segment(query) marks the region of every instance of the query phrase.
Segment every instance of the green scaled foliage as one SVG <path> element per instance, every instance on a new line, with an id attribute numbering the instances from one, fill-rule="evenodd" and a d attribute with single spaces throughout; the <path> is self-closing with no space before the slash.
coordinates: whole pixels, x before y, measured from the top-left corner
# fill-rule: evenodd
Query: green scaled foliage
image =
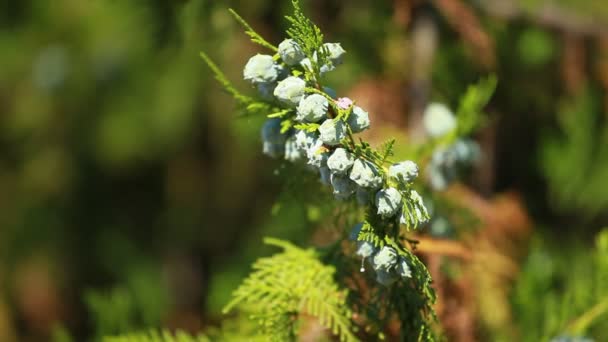
<path id="1" fill-rule="evenodd" d="M 261 333 L 256 324 L 243 315 L 238 315 L 222 321 L 221 327 L 207 327 L 204 334 L 193 335 L 179 330 L 172 332 L 165 330 L 135 330 L 129 333 L 108 335 L 98 339 L 103 342 L 238 342 L 242 341 L 253 342 L 265 342 L 269 341 L 269 337 Z"/>
<path id="2" fill-rule="evenodd" d="M 179 331 L 173 334 L 167 331 L 149 331 L 151 332 L 136 333 L 132 333 L 120 336 L 106 337 L 102 338 L 102 342 L 211 342 L 211 339 L 203 335 L 193 336 L 181 331 Z"/>
<path id="3" fill-rule="evenodd" d="M 251 26 L 239 15 L 232 9 L 229 9 L 229 11 L 238 22 L 245 28 L 245 32 L 251 39 L 251 41 L 271 50 L 276 51 L 279 49 L 275 46 L 266 41 L 263 37 L 253 30 Z"/>
<path id="4" fill-rule="evenodd" d="M 340 289 L 333 279 L 335 270 L 332 266 L 325 265 L 319 261 L 317 253 L 313 250 L 304 250 L 284 241 L 267 238 L 265 243 L 283 248 L 283 252 L 270 257 L 259 259 L 253 265 L 254 270 L 234 293 L 234 298 L 224 309 L 224 313 L 228 312 L 236 306 L 253 309 L 252 317 L 259 322 L 261 328 L 271 341 L 290 341 L 295 340 L 296 319 L 302 314 L 310 315 L 318 318 L 320 323 L 329 329 L 343 341 L 359 341 L 352 332 L 351 317 L 351 312 L 346 303 L 347 291 Z"/>
<path id="5" fill-rule="evenodd" d="M 286 19 L 293 25 L 286 31 L 288 35 L 298 43 L 302 48 L 304 52 L 308 57 L 312 57 L 314 53 L 323 43 L 323 35 L 320 29 L 312 22 L 307 18 L 300 8 L 299 1 L 293 0 L 292 3 L 294 8 L 294 12 L 293 16 L 286 16 Z"/>
<path id="6" fill-rule="evenodd" d="M 606 341 L 608 337 L 608 226 L 597 235 L 594 248 L 590 248 L 581 244 L 572 250 L 565 250 L 544 240 L 538 239 L 534 242 L 513 294 L 514 314 L 521 336 L 516 340 L 527 341 L 544 341 L 560 336 L 586 336 L 598 341 Z M 537 299 L 531 302 L 531 298 Z"/>
<path id="7" fill-rule="evenodd" d="M 209 57 L 209 56 L 202 52 L 201 51 L 200 56 L 214 73 L 215 75 L 215 79 L 223 86 L 224 90 L 232 96 L 239 104 L 244 105 L 248 105 L 254 102 L 254 99 L 248 96 L 244 95 L 239 91 L 235 88 L 225 75 Z"/>
<path id="8" fill-rule="evenodd" d="M 319 48 L 323 43 L 323 35 L 321 31 L 301 10 L 298 0 L 292 0 L 294 10 L 294 14 L 285 18 L 291 23 L 291 27 L 287 29 L 286 34 L 299 44 L 307 58 L 312 62 L 312 71 L 316 77 L 320 72 L 320 65 L 327 63 L 327 51 Z"/>
<path id="9" fill-rule="evenodd" d="M 561 209 L 565 209 L 590 218 L 603 213 L 608 209 L 608 177 L 608 125 L 599 124 L 602 120 L 599 101 L 594 101 L 593 93 L 586 91 L 577 97 L 561 104 L 558 116 L 558 123 L 561 134 L 552 133 L 545 136 L 541 153 L 541 165 L 547 178 L 554 205 Z"/>
<path id="10" fill-rule="evenodd" d="M 136 314 L 136 309 L 131 295 L 125 288 L 116 288 L 107 293 L 101 293 L 90 291 L 85 294 L 85 302 L 95 323 L 96 329 L 102 334 L 111 334 L 134 330 L 135 326 L 134 322 Z"/>
<path id="11" fill-rule="evenodd" d="M 223 89 L 237 101 L 239 111 L 241 116 L 262 113 L 276 113 L 280 112 L 280 109 L 267 103 L 245 95 L 238 91 L 228 79 L 225 75 L 209 57 L 204 52 L 200 52 L 201 57 L 212 71 L 215 75 L 215 79 L 222 85 Z"/>
<path id="12" fill-rule="evenodd" d="M 457 113 L 458 123 L 457 131 L 460 136 L 465 136 L 471 134 L 482 122 L 481 118 L 482 110 L 489 102 L 496 89 L 497 83 L 497 79 L 493 74 L 485 79 L 481 79 L 477 84 L 469 86 L 466 92 L 462 97 L 460 101 Z"/>
<path id="13" fill-rule="evenodd" d="M 149 266 L 142 264 L 135 266 L 130 266 L 126 273 L 124 283 L 105 290 L 95 289 L 88 289 L 85 293 L 83 299 L 94 327 L 96 339 L 104 336 L 120 334 L 133 331 L 137 331 L 149 327 L 155 327 L 161 324 L 163 313 L 168 310 L 169 302 L 168 296 L 159 271 Z"/>
<path id="14" fill-rule="evenodd" d="M 420 149 L 417 154 L 418 159 L 424 159 L 428 157 L 438 148 L 448 146 L 452 144 L 460 138 L 465 137 L 471 134 L 483 124 L 483 110 L 490 100 L 496 89 L 498 82 L 495 75 L 491 75 L 481 79 L 475 84 L 470 85 L 460 99 L 456 113 L 456 120 L 457 118 L 456 128 L 449 133 L 444 135 L 437 139 L 432 140 L 425 144 L 421 145 Z"/>
<path id="15" fill-rule="evenodd" d="M 389 162 L 389 158 L 394 155 L 394 151 L 393 151 L 396 140 L 393 138 L 387 141 L 381 145 L 380 150 L 381 159 L 380 162 L 382 164 Z"/>

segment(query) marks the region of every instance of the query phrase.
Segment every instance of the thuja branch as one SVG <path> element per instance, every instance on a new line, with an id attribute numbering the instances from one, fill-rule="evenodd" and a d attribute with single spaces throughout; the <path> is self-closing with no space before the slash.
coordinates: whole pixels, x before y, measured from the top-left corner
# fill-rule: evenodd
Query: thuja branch
<path id="1" fill-rule="evenodd" d="M 235 19 L 245 28 L 245 33 L 250 37 L 252 42 L 256 43 L 273 51 L 278 51 L 278 48 L 268 42 L 260 35 L 239 15 L 232 9 L 227 10 L 232 14 Z"/>
<path id="2" fill-rule="evenodd" d="M 277 53 L 272 55 L 258 54 L 249 59 L 243 70 L 243 78 L 260 93 L 261 103 L 267 106 L 268 119 L 262 126 L 261 134 L 264 155 L 304 165 L 320 178 L 321 183 L 330 187 L 336 200 L 356 202 L 366 209 L 367 214 L 364 220 L 353 228 L 345 227 L 356 244 L 356 253 L 363 265 L 368 261 L 376 276 L 376 283 L 369 286 L 400 287 L 410 292 L 402 294 L 403 298 L 412 298 L 412 310 L 401 311 L 400 317 L 412 336 L 429 336 L 426 321 L 432 318 L 432 306 L 434 295 L 426 268 L 399 239 L 402 226 L 405 231 L 416 228 L 430 219 L 422 198 L 414 188 L 419 172 L 417 164 L 409 159 L 394 164 L 389 158 L 393 155 L 394 140 L 390 140 L 377 151 L 363 140 L 355 141 L 355 135 L 370 128 L 369 114 L 353 100 L 339 96 L 321 82 L 322 77 L 342 64 L 346 52 L 339 43 L 324 43 L 321 30 L 304 15 L 297 0 L 293 0 L 294 14 L 287 18 L 291 25 L 287 32 L 288 38 L 282 41 L 276 48 L 261 37 L 235 12 L 231 10 L 233 15 L 245 28 L 252 41 Z M 268 261 L 259 260 L 255 267 L 262 273 L 254 273 L 235 294 L 234 299 L 228 307 L 244 302 L 259 303 L 269 300 L 267 313 L 258 313 L 268 327 L 284 326 L 294 312 L 299 312 L 300 308 L 291 306 L 291 298 L 302 298 L 308 294 L 300 293 L 297 286 L 280 287 L 281 293 L 277 293 L 268 286 L 260 286 L 268 279 L 292 279 L 300 283 L 308 283 L 316 277 L 312 274 L 303 272 L 295 273 L 297 263 L 287 269 L 268 267 Z M 232 86 L 204 54 L 203 56 L 222 85 L 236 97 L 241 93 L 234 92 Z M 335 314 L 333 330 L 344 335 L 351 317 Z M 322 321 L 324 316 L 338 311 L 331 307 L 325 308 L 317 302 L 311 308 L 313 315 L 318 311 Z M 264 295 L 265 291 L 272 291 L 272 296 L 268 298 Z M 304 260 L 304 254 L 298 254 L 299 261 Z M 323 300 L 328 297 L 320 296 L 314 300 Z"/>

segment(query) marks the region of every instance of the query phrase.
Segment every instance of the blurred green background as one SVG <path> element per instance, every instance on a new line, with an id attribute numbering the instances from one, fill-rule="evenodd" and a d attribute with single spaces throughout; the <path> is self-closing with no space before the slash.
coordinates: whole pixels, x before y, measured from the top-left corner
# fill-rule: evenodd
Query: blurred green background
<path id="1" fill-rule="evenodd" d="M 199 332 L 222 323 L 221 309 L 255 258 L 270 252 L 260 241 L 267 234 L 303 245 L 324 243 L 331 220 L 330 196 L 311 182 L 296 182 L 288 165 L 262 157 L 258 130 L 263 118 L 235 118 L 233 100 L 221 90 L 198 55 L 205 50 L 240 88 L 253 92 L 241 79 L 242 66 L 260 48 L 251 44 L 226 9 L 233 8 L 272 43 L 281 42 L 290 1 L 134 0 L 0 0 L 0 341 L 91 340 L 101 336 L 157 327 Z M 495 73 L 500 81 L 484 126 L 476 136 L 485 156 L 465 185 L 488 204 L 507 192 L 518 210 L 515 214 L 498 206 L 496 213 L 509 223 L 518 214 L 525 231 L 514 244 L 511 231 L 495 232 L 502 225 L 484 222 L 492 234 L 470 233 L 461 243 L 473 250 L 486 239 L 515 252 L 504 252 L 515 269 L 488 292 L 477 286 L 462 292 L 440 291 L 440 304 L 452 298 L 467 298 L 466 319 L 440 319 L 449 340 L 542 340 L 567 332 L 594 337 L 597 341 L 608 340 L 608 236 L 599 234 L 608 221 L 608 5 L 600 1 L 380 0 L 304 0 L 305 9 L 324 32 L 326 41 L 341 42 L 348 53 L 345 64 L 328 77 L 328 85 L 366 106 L 375 125 L 368 138 L 376 143 L 396 134 L 402 146 L 420 140 L 420 114 L 429 100 L 441 101 L 455 108 L 466 87 L 488 73 Z M 496 265 L 469 268 L 461 276 L 476 284 L 485 284 L 483 276 Z M 448 278 L 460 277 L 449 268 L 458 267 L 441 258 Z M 495 318 L 487 313 L 498 304 L 506 316 Z"/>

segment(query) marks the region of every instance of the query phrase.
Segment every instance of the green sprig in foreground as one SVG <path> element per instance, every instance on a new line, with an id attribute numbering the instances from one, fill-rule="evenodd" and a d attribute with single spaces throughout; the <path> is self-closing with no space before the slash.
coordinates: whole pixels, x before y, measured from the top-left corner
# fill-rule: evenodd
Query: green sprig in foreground
<path id="1" fill-rule="evenodd" d="M 296 320 L 301 314 L 305 314 L 317 317 L 322 325 L 328 328 L 343 341 L 359 341 L 352 332 L 351 312 L 346 302 L 348 291 L 340 289 L 333 279 L 335 271 L 334 267 L 325 265 L 319 261 L 317 253 L 313 249 L 303 250 L 287 242 L 275 239 L 267 238 L 264 243 L 283 248 L 283 252 L 270 257 L 258 259 L 253 266 L 254 270 L 234 293 L 234 298 L 223 310 L 225 314 L 238 305 L 255 307 L 253 318 L 258 320 L 265 334 L 273 341 L 293 340 L 295 335 Z"/>

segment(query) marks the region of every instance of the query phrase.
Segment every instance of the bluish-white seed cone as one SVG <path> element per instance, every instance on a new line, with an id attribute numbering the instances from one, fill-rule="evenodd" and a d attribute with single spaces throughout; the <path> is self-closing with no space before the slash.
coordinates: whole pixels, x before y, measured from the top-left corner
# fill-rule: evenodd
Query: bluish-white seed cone
<path id="1" fill-rule="evenodd" d="M 257 86 L 258 92 L 263 99 L 268 101 L 272 101 L 274 98 L 273 92 L 275 87 L 276 87 L 276 83 L 272 82 L 261 82 L 263 83 L 258 83 Z"/>
<path id="2" fill-rule="evenodd" d="M 267 119 L 262 126 L 261 133 L 261 137 L 263 141 L 267 141 L 275 143 L 284 143 L 287 138 L 286 134 L 281 133 L 281 119 L 275 118 Z"/>
<path id="3" fill-rule="evenodd" d="M 412 275 L 411 270 L 405 258 L 401 256 L 400 255 L 397 265 L 396 271 L 397 275 L 403 278 L 411 278 Z"/>
<path id="4" fill-rule="evenodd" d="M 323 142 L 319 139 L 317 139 L 314 144 L 311 145 L 306 151 L 307 156 L 308 160 L 308 164 L 319 168 L 326 165 L 328 157 L 328 153 L 323 145 Z"/>
<path id="5" fill-rule="evenodd" d="M 277 157 L 281 156 L 284 152 L 285 147 L 285 143 L 287 136 L 281 133 L 281 120 L 276 118 L 272 119 L 268 119 L 263 125 L 261 131 L 261 136 L 263 143 L 263 153 L 272 157 Z"/>
<path id="6" fill-rule="evenodd" d="M 357 203 L 362 206 L 365 206 L 369 204 L 371 200 L 371 192 L 364 188 L 358 187 L 356 194 Z"/>
<path id="7" fill-rule="evenodd" d="M 330 64 L 325 64 L 321 66 L 319 70 L 321 75 L 331 71 L 335 70 L 335 66 L 331 61 Z"/>
<path id="8" fill-rule="evenodd" d="M 388 172 L 389 177 L 395 179 L 404 178 L 405 182 L 409 183 L 413 181 L 417 177 L 419 173 L 419 169 L 416 163 L 407 159 L 406 161 L 401 162 L 391 165 Z"/>
<path id="9" fill-rule="evenodd" d="M 459 157 L 458 153 L 456 149 L 455 150 L 453 144 L 451 147 L 444 151 L 443 158 L 443 162 L 442 167 L 448 171 L 451 171 L 455 173 L 457 172 L 455 172 L 461 163 L 459 159 Z"/>
<path id="10" fill-rule="evenodd" d="M 285 150 L 285 146 L 284 144 L 280 144 L 268 142 L 264 141 L 266 142 L 263 142 L 263 154 L 264 154 L 273 158 L 283 157 Z"/>
<path id="11" fill-rule="evenodd" d="M 423 214 L 423 211 L 418 208 L 412 208 L 409 213 L 404 211 L 402 211 L 400 218 L 400 222 L 401 224 L 417 226 L 426 224 L 428 221 L 427 217 Z"/>
<path id="12" fill-rule="evenodd" d="M 471 152 L 467 143 L 464 139 L 457 139 L 451 147 L 452 151 L 453 150 L 458 161 L 466 161 L 470 160 Z"/>
<path id="13" fill-rule="evenodd" d="M 449 150 L 449 149 L 442 148 L 438 148 L 433 151 L 433 153 L 431 157 L 431 163 L 438 166 L 443 165 L 450 164 L 454 163 L 455 159 L 455 156 Z"/>
<path id="14" fill-rule="evenodd" d="M 324 43 L 323 48 L 327 50 L 328 63 L 320 66 L 319 70 L 321 74 L 334 70 L 336 66 L 337 66 L 343 63 L 343 58 L 346 52 L 339 43 Z M 308 70 L 312 70 L 312 64 L 310 58 L 305 58 L 300 61 L 300 65 L 304 68 Z M 313 55 L 313 58 L 315 62 L 318 60 L 318 55 L 316 51 Z"/>
<path id="15" fill-rule="evenodd" d="M 343 148 L 336 148 L 327 161 L 327 165 L 332 172 L 336 174 L 343 175 L 347 173 L 354 164 L 354 159 L 350 152 Z"/>
<path id="16" fill-rule="evenodd" d="M 469 139 L 458 139 L 451 147 L 459 163 L 467 165 L 473 164 L 475 162 L 480 158 L 481 153 L 479 145 L 476 142 Z"/>
<path id="17" fill-rule="evenodd" d="M 356 254 L 364 258 L 367 258 L 373 255 L 373 254 L 376 250 L 376 247 L 371 243 L 367 241 L 359 241 L 357 244 L 357 249 Z"/>
<path id="18" fill-rule="evenodd" d="M 423 115 L 423 125 L 426 131 L 431 137 L 436 138 L 443 136 L 456 128 L 457 122 L 455 116 L 449 108 L 443 104 L 439 103 L 431 103 L 426 108 Z"/>
<path id="19" fill-rule="evenodd" d="M 434 217 L 430 224 L 429 229 L 431 235 L 444 238 L 448 237 L 452 235 L 453 229 L 449 221 L 444 217 L 440 216 L 438 217 Z"/>
<path id="20" fill-rule="evenodd" d="M 424 205 L 427 213 L 430 216 L 428 217 L 433 217 L 435 212 L 435 204 L 433 200 L 427 197 L 428 198 L 423 198 Z"/>
<path id="21" fill-rule="evenodd" d="M 421 208 L 415 208 L 414 213 L 419 223 L 419 225 L 423 225 L 429 222 L 429 216 L 425 208 L 423 207 Z"/>
<path id="22" fill-rule="evenodd" d="M 278 75 L 277 79 L 275 83 L 277 83 L 283 80 L 289 76 L 291 75 L 289 67 L 279 64 L 278 66 L 279 72 L 278 70 Z"/>
<path id="23" fill-rule="evenodd" d="M 295 140 L 295 144 L 297 148 L 305 151 L 311 147 L 315 142 L 318 138 L 316 133 L 303 131 L 304 130 L 299 130 L 294 134 Z"/>
<path id="24" fill-rule="evenodd" d="M 352 229 L 350 233 L 349 234 L 349 239 L 353 241 L 357 241 L 359 233 L 360 233 L 363 227 L 364 223 L 357 223 Z"/>
<path id="25" fill-rule="evenodd" d="M 300 46 L 292 39 L 284 39 L 278 46 L 278 53 L 285 64 L 292 66 L 297 64 L 301 62 L 305 57 L 305 55 Z"/>
<path id="26" fill-rule="evenodd" d="M 327 119 L 320 125 L 318 129 L 320 135 L 320 139 L 324 142 L 323 143 L 331 146 L 338 145 L 341 140 L 345 138 L 347 133 L 345 125 L 341 120 Z"/>
<path id="27" fill-rule="evenodd" d="M 377 208 L 377 214 L 386 219 L 394 216 L 401 210 L 402 206 L 402 197 L 398 190 L 394 188 L 390 187 L 389 188 L 380 190 L 376 193 L 375 200 L 375 204 Z"/>
<path id="28" fill-rule="evenodd" d="M 339 43 L 323 43 L 323 49 L 327 51 L 328 63 L 321 65 L 319 70 L 321 74 L 323 74 L 332 71 L 339 65 L 343 63 L 343 58 L 346 52 Z M 318 54 L 316 51 L 313 55 L 313 58 L 316 62 L 318 59 Z"/>
<path id="29" fill-rule="evenodd" d="M 300 63 L 300 64 L 305 70 L 312 71 L 312 63 L 310 59 L 311 58 L 304 58 Z"/>
<path id="30" fill-rule="evenodd" d="M 411 191 L 410 189 L 410 199 L 420 207 L 423 208 L 425 208 L 423 199 L 420 195 L 416 190 L 412 189 Z"/>
<path id="31" fill-rule="evenodd" d="M 385 270 L 379 269 L 381 270 L 376 270 L 376 281 L 381 284 L 387 287 L 391 285 L 398 279 L 396 275 L 393 273 Z"/>
<path id="32" fill-rule="evenodd" d="M 400 224 L 407 225 L 409 225 L 411 221 L 411 218 L 407 212 L 402 209 L 400 216 Z"/>
<path id="33" fill-rule="evenodd" d="M 428 213 L 423 200 L 422 198 L 417 191 L 412 189 L 411 191 L 410 189 L 410 198 L 413 204 L 415 204 L 413 212 L 419 224 L 424 224 L 428 222 Z"/>
<path id="34" fill-rule="evenodd" d="M 450 182 L 450 180 L 446 178 L 446 175 L 442 171 L 442 169 L 438 166 L 431 164 L 429 166 L 428 173 L 430 185 L 433 190 L 438 191 L 442 191 L 446 189 Z"/>
<path id="35" fill-rule="evenodd" d="M 298 148 L 298 147 L 296 143 L 296 138 L 295 136 L 291 136 L 286 140 L 285 145 L 285 159 L 292 162 L 295 162 L 303 158 L 305 153 L 303 149 Z"/>
<path id="36" fill-rule="evenodd" d="M 254 84 L 259 83 L 267 83 L 276 81 L 281 71 L 281 69 L 279 65 L 275 63 L 272 56 L 268 55 L 257 54 L 248 60 L 243 71 L 243 75 L 244 79 Z"/>
<path id="37" fill-rule="evenodd" d="M 319 94 L 313 94 L 308 96 L 303 97 L 299 104 L 297 108 L 297 113 L 296 120 L 300 121 L 313 122 L 317 122 L 323 119 L 327 118 L 327 112 L 329 105 L 328 99 Z"/>
<path id="38" fill-rule="evenodd" d="M 369 114 L 359 106 L 354 106 L 352 112 L 348 117 L 347 122 L 351 129 L 353 133 L 358 133 L 364 131 L 370 127 L 370 123 Z"/>
<path id="39" fill-rule="evenodd" d="M 319 169 L 321 183 L 327 185 L 331 185 L 331 173 L 327 166 L 321 166 Z"/>
<path id="40" fill-rule="evenodd" d="M 337 94 L 335 90 L 329 87 L 323 87 L 322 89 L 324 93 L 325 93 L 332 98 L 335 99 L 337 98 Z"/>
<path id="41" fill-rule="evenodd" d="M 356 192 L 357 186 L 354 182 L 344 175 L 331 174 L 331 183 L 333 187 L 333 193 L 336 199 L 343 200 L 347 199 L 351 196 Z"/>
<path id="42" fill-rule="evenodd" d="M 378 271 L 379 270 L 390 271 L 396 267 L 398 255 L 396 251 L 393 247 L 388 246 L 384 246 L 379 252 L 374 255 L 373 260 L 373 266 L 374 270 Z"/>
<path id="43" fill-rule="evenodd" d="M 333 66 L 337 66 L 343 63 L 343 59 L 346 53 L 346 52 L 342 47 L 340 43 L 327 43 L 323 44 L 323 49 L 324 49 L 328 52 L 327 56 L 330 61 L 332 62 Z"/>
<path id="44" fill-rule="evenodd" d="M 430 162 L 428 166 L 428 173 L 431 187 L 437 191 L 442 191 L 457 177 L 458 157 L 454 150 L 454 149 L 449 148 L 447 149 L 437 149 L 433 154 Z"/>
<path id="45" fill-rule="evenodd" d="M 448 187 L 450 183 L 454 181 L 458 176 L 460 171 L 474 163 L 480 158 L 481 153 L 477 143 L 468 139 L 460 139 L 447 148 L 437 149 L 433 154 L 427 170 L 431 188 L 436 191 L 441 191 Z"/>
<path id="46" fill-rule="evenodd" d="M 377 189 L 381 187 L 383 181 L 377 168 L 375 165 L 368 161 L 360 159 L 356 159 L 351 170 L 349 175 L 351 179 L 358 185 L 363 188 L 370 189 Z"/>
<path id="47" fill-rule="evenodd" d="M 296 107 L 305 94 L 306 83 L 304 80 L 294 76 L 289 76 L 283 80 L 278 83 L 274 90 L 274 96 L 281 102 L 288 106 L 292 107 Z"/>

